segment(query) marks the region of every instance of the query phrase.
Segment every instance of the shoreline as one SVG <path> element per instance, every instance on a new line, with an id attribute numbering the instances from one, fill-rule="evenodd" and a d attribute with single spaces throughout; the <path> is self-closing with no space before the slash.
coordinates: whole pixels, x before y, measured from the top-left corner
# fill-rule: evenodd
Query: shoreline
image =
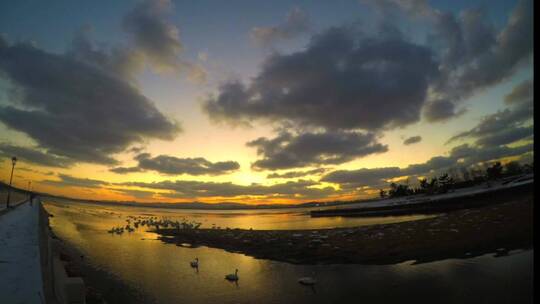
<path id="1" fill-rule="evenodd" d="M 308 230 L 261 230 L 227 229 L 159 229 L 149 231 L 159 234 L 158 239 L 165 243 L 186 247 L 205 246 L 243 254 L 261 259 L 267 259 L 297 264 L 393 264 L 413 260 L 418 263 L 450 258 L 466 258 L 491 253 L 502 255 L 517 249 L 529 249 L 533 247 L 533 192 L 522 193 L 510 201 L 481 207 L 450 212 L 434 218 L 399 223 L 374 225 L 361 227 Z"/>
<path id="2" fill-rule="evenodd" d="M 186 247 L 206 246 L 253 257 L 295 264 L 361 264 L 384 265 L 412 261 L 416 264 L 452 258 L 466 259 L 491 253 L 502 256 L 520 249 L 526 250 L 533 249 L 533 192 L 522 193 L 510 201 L 477 208 L 454 211 L 437 217 L 415 221 L 346 228 L 298 230 L 198 229 L 162 229 L 151 231 L 158 234 L 158 239 L 165 243 Z M 56 236 L 51 229 L 54 238 L 59 240 L 61 244 L 60 251 L 69 261 L 68 271 L 72 274 L 83 277 L 87 288 L 86 303 L 128 303 L 151 302 L 155 300 L 138 291 L 126 282 L 96 265 L 74 246 Z"/>
<path id="3" fill-rule="evenodd" d="M 77 276 L 83 278 L 86 286 L 86 304 L 92 304 L 119 303 L 153 303 L 149 299 L 145 299 L 145 296 L 118 278 L 108 272 L 93 265 L 86 259 L 80 250 L 57 236 L 49 225 L 48 229 L 52 238 L 57 241 L 60 258 L 66 264 L 65 267 L 69 276 Z M 44 209 L 46 216 L 51 215 Z"/>
<path id="4" fill-rule="evenodd" d="M 423 214 L 432 214 L 464 209 L 474 208 L 492 205 L 506 202 L 525 192 L 533 192 L 534 188 L 534 183 L 531 179 L 518 184 L 511 184 L 507 186 L 490 188 L 476 189 L 470 192 L 461 191 L 457 192 L 431 196 L 419 195 L 401 198 L 403 201 L 390 204 L 385 204 L 377 206 L 360 206 L 348 208 L 335 208 L 319 210 L 314 210 L 310 212 L 311 217 L 330 217 L 334 216 L 349 217 L 389 216 L 396 215 Z"/>

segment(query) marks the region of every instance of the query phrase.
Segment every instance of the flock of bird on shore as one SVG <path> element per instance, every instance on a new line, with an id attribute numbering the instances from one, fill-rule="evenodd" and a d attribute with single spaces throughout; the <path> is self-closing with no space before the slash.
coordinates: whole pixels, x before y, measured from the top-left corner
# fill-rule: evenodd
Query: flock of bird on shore
<path id="1" fill-rule="evenodd" d="M 134 232 L 139 226 L 143 227 L 145 226 L 150 227 L 154 227 L 157 231 L 160 227 L 163 228 L 170 228 L 168 227 L 179 229 L 198 229 L 202 224 L 199 222 L 188 221 L 184 219 L 181 221 L 175 221 L 168 219 L 157 219 L 157 217 L 128 216 L 126 220 L 127 224 L 124 226 L 114 227 L 107 231 L 108 233 L 120 235 L 127 231 L 128 232 Z"/>
<path id="2" fill-rule="evenodd" d="M 182 221 L 166 219 L 167 218 L 158 219 L 155 217 L 131 216 L 130 214 L 126 220 L 127 224 L 124 226 L 112 227 L 110 230 L 106 231 L 111 234 L 121 235 L 126 231 L 129 233 L 134 232 L 137 228 L 146 226 L 147 227 L 154 227 L 157 231 L 160 227 L 162 228 L 191 229 L 197 229 L 201 226 L 201 222 L 188 221 L 182 218 Z M 298 279 L 298 283 L 304 285 L 313 286 L 318 282 L 312 277 L 303 277 Z M 225 279 L 232 282 L 236 282 L 239 280 L 238 269 L 235 269 L 236 272 L 225 275 Z M 192 268 L 196 268 L 198 271 L 199 263 L 199 259 L 196 258 L 189 263 Z M 212 229 L 221 229 L 218 226 L 212 225 Z"/>

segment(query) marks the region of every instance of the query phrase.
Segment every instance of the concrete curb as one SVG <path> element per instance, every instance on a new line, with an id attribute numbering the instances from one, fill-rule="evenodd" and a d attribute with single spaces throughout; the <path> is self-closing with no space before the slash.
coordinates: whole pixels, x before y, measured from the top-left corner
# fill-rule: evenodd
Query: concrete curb
<path id="1" fill-rule="evenodd" d="M 49 216 L 38 197 L 38 202 L 40 205 L 40 245 L 43 281 L 43 286 L 45 293 L 46 303 L 51 304 L 57 303 L 62 304 L 86 304 L 86 289 L 84 281 L 81 277 L 69 277 L 66 271 L 65 264 L 60 258 L 60 249 L 63 247 L 58 239 L 53 239 L 50 231 L 49 220 Z"/>

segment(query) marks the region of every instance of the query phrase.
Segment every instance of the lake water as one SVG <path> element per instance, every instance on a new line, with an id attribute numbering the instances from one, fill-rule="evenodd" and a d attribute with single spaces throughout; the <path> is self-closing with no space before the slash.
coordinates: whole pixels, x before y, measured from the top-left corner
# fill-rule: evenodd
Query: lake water
<path id="1" fill-rule="evenodd" d="M 347 265 L 294 265 L 286 263 L 255 259 L 244 255 L 206 247 L 186 248 L 156 241 L 156 235 L 140 229 L 130 234 L 114 235 L 105 232 L 113 226 L 125 224 L 127 215 L 194 219 L 209 227 L 213 224 L 222 227 L 264 229 L 292 229 L 342 227 L 409 220 L 422 217 L 361 218 L 310 218 L 306 210 L 222 211 L 192 211 L 145 208 L 104 206 L 71 202 L 67 203 L 44 201 L 44 207 L 55 216 L 51 220 L 51 227 L 57 235 L 84 254 L 86 262 L 99 271 L 107 274 L 107 279 L 91 282 L 103 289 L 107 289 L 107 280 L 120 280 L 129 287 L 124 290 L 106 290 L 105 295 L 127 293 L 134 302 L 165 303 L 395 303 L 411 302 L 420 303 L 532 303 L 533 281 L 533 251 L 516 251 L 505 257 L 496 257 L 492 254 L 468 259 L 451 259 L 421 264 L 410 262 L 387 266 Z M 314 276 L 319 281 L 315 289 L 297 284 L 297 279 L 303 276 Z M 235 267 L 239 269 L 240 281 L 236 284 L 224 280 L 224 275 L 234 272 Z M 189 266 L 189 261 L 199 257 L 200 265 L 198 271 Z"/>

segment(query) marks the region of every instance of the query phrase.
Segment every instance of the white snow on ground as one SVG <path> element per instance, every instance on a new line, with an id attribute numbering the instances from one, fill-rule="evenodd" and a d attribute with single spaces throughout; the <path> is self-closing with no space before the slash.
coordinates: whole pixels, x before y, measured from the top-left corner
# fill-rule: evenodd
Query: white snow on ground
<path id="1" fill-rule="evenodd" d="M 39 199 L 34 199 L 33 204 L 25 203 L 12 210 L 0 215 L 0 303 L 43 303 L 42 274 L 40 260 L 39 235 Z"/>
<path id="2" fill-rule="evenodd" d="M 388 199 L 383 199 L 371 202 L 365 202 L 346 204 L 325 208 L 321 208 L 318 210 L 335 209 L 343 209 L 356 208 L 360 209 L 372 207 L 397 206 L 406 205 L 410 205 L 418 203 L 423 203 L 431 201 L 435 203 L 440 200 L 465 196 L 488 192 L 506 188 L 509 188 L 534 182 L 534 174 L 527 174 L 525 175 L 517 176 L 510 181 L 506 183 L 503 180 L 495 182 L 491 182 L 489 186 L 485 183 L 477 186 L 455 190 L 444 194 L 430 195 L 421 194 L 404 197 Z"/>

